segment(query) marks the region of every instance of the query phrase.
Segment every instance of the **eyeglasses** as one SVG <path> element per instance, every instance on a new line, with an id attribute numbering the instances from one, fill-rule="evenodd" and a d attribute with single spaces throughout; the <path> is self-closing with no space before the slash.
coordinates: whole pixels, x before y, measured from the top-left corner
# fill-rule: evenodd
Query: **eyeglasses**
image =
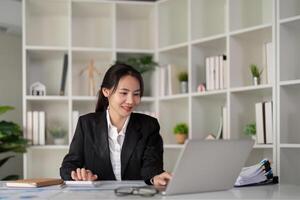
<path id="1" fill-rule="evenodd" d="M 115 194 L 118 196 L 132 195 L 149 196 L 153 196 L 158 193 L 158 190 L 152 187 L 146 186 L 142 186 L 144 187 L 120 187 L 114 190 Z"/>

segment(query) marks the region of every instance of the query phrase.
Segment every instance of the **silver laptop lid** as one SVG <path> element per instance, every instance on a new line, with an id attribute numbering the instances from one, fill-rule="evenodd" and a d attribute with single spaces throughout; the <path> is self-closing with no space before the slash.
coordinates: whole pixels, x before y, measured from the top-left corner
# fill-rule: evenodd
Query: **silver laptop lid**
<path id="1" fill-rule="evenodd" d="M 199 192 L 223 190 L 229 189 L 233 187 L 234 183 L 251 151 L 254 144 L 254 140 L 188 140 L 185 144 L 185 146 L 179 157 L 175 166 L 172 179 L 169 183 L 165 191 L 163 194 L 169 195 L 173 194 L 194 193 Z"/>

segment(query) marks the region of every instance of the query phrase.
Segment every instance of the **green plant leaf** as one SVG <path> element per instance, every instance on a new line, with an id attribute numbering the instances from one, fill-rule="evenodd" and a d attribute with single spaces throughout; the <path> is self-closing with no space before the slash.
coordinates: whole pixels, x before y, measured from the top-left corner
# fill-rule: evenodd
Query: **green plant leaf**
<path id="1" fill-rule="evenodd" d="M 15 175 L 9 175 L 2 179 L 2 181 L 16 180 L 19 179 L 19 176 L 14 174 Z"/>
<path id="2" fill-rule="evenodd" d="M 9 159 L 15 157 L 13 156 L 8 156 L 0 160 L 0 167 L 6 163 Z"/>
<path id="3" fill-rule="evenodd" d="M 0 115 L 5 113 L 10 110 L 14 110 L 14 107 L 10 106 L 0 106 Z"/>

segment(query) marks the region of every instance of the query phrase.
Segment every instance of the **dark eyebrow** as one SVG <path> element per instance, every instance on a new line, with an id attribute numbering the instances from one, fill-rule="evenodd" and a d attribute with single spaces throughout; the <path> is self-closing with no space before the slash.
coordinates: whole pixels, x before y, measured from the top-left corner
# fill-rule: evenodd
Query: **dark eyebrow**
<path id="1" fill-rule="evenodd" d="M 128 89 L 126 88 L 121 88 L 118 90 L 127 91 L 127 92 L 131 90 Z M 140 92 L 140 89 L 136 90 L 133 92 Z"/>

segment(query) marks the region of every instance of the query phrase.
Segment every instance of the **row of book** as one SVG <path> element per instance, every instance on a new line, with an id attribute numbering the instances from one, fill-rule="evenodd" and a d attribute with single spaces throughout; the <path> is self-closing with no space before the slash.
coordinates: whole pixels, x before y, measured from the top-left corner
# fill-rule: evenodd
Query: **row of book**
<path id="1" fill-rule="evenodd" d="M 30 144 L 35 145 L 45 145 L 45 120 L 46 122 L 45 115 L 45 111 L 28 111 L 27 114 L 27 118 L 26 125 L 27 123 L 26 130 L 26 136 L 24 136 L 28 139 Z"/>
<path id="2" fill-rule="evenodd" d="M 274 177 L 271 166 L 271 162 L 266 158 L 262 160 L 257 164 L 247 167 L 242 168 L 242 169 L 234 185 L 235 187 L 252 186 L 259 185 L 274 184 L 278 183 L 278 177 Z"/>
<path id="3" fill-rule="evenodd" d="M 226 56 L 224 55 L 217 55 L 219 56 L 214 56 L 206 57 L 205 60 L 206 81 L 206 90 L 214 90 L 225 89 L 227 85 L 228 80 L 226 74 L 227 71 L 226 66 Z"/>
<path id="4" fill-rule="evenodd" d="M 259 102 L 255 104 L 256 125 L 256 142 L 259 144 L 272 144 L 273 142 L 273 105 L 272 101 L 268 101 L 264 102 Z"/>

